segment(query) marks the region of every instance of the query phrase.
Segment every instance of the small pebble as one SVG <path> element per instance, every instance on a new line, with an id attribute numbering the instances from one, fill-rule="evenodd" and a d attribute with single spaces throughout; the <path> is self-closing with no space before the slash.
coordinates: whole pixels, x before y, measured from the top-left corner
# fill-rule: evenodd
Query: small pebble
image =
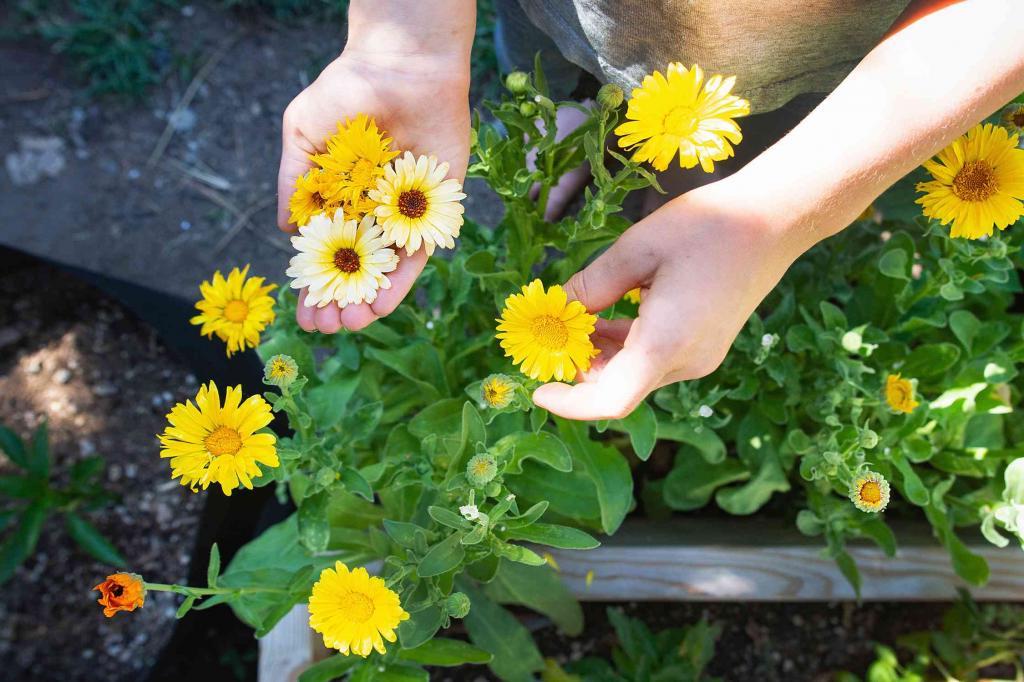
<path id="1" fill-rule="evenodd" d="M 57 383 L 62 384 L 66 384 L 70 381 L 71 377 L 71 372 L 66 368 L 60 368 L 54 372 L 53 378 Z"/>

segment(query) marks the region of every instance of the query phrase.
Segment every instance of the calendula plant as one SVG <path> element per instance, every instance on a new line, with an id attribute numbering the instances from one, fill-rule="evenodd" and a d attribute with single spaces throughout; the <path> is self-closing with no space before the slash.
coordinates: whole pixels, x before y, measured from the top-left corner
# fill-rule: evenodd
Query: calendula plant
<path id="1" fill-rule="evenodd" d="M 1024 151 L 1008 149 L 1019 139 L 983 126 L 956 143 L 972 150 L 928 166 L 934 180 L 920 184 L 924 209 L 965 236 L 988 235 L 985 241 L 955 239 L 915 208 L 912 182 L 895 187 L 858 225 L 807 253 L 749 321 L 722 367 L 704 379 L 663 387 L 626 418 L 587 424 L 555 418 L 532 404 L 531 390 L 547 379 L 573 381 L 597 353 L 590 338 L 597 318 L 558 286 L 630 226 L 621 209 L 630 191 L 658 186 L 653 172 L 677 158 L 685 168 L 712 169 L 742 139 L 736 119 L 749 111 L 729 80 L 677 64 L 646 78 L 623 109 L 623 92 L 605 85 L 582 126 L 559 139 L 556 109 L 580 104 L 550 101 L 542 70 L 508 75 L 508 94 L 474 119 L 470 175 L 484 179 L 504 201 L 504 216 L 494 227 L 463 218 L 461 186 L 435 158 L 402 152 L 368 114 L 341 123 L 291 198 L 295 253 L 271 315 L 263 282 L 240 271 L 205 286 L 195 322 L 237 351 L 258 343 L 269 391 L 261 398 L 207 384 L 193 401 L 175 406 L 160 442 L 176 476 L 193 489 L 271 486 L 298 511 L 242 548 L 222 572 L 211 567 L 209 587 L 144 585 L 184 593 L 198 608 L 226 602 L 262 635 L 297 603 L 309 601 L 310 624 L 339 655 L 314 666 L 301 679 L 428 679 L 422 666 L 485 663 L 503 680 L 527 680 L 545 667 L 538 647 L 508 606 L 533 608 L 570 635 L 582 631 L 582 611 L 538 546 L 586 550 L 616 532 L 641 495 L 648 509 L 694 510 L 713 503 L 730 514 L 751 515 L 782 493 L 796 506 L 799 530 L 819 536 L 855 588 L 860 580 L 845 543 L 863 537 L 894 553 L 897 541 L 882 514 L 887 506 L 920 511 L 967 581 L 985 582 L 988 566 L 959 540 L 958 527 L 980 526 L 994 542 L 1021 535 L 1021 426 L 1009 417 L 1019 396 L 1022 316 L 1015 310 L 1021 235 L 1007 228 L 1015 186 L 988 181 L 1024 167 Z M 354 334 L 310 335 L 296 325 L 296 310 L 372 303 L 405 256 L 455 247 L 428 262 L 414 290 L 392 314 Z M 553 223 L 543 218 L 549 193 L 562 175 L 588 161 L 594 178 L 578 211 Z M 657 450 L 675 459 L 670 473 L 662 480 L 634 480 L 633 468 Z M 604 316 L 633 316 L 644 292 L 633 291 Z M 994 205 L 967 215 L 957 206 L 970 179 L 970 201 Z M 458 619 L 472 643 L 436 637 Z M 290 434 L 269 432 L 273 412 L 287 418 Z"/>
<path id="2" fill-rule="evenodd" d="M 57 481 L 53 472 L 47 424 L 43 422 L 36 430 L 30 442 L 26 442 L 10 429 L 0 425 L 0 450 L 21 472 L 0 476 L 0 532 L 6 532 L 6 537 L 0 545 L 0 584 L 7 582 L 22 563 L 29 558 L 34 550 L 47 519 L 56 513 L 62 515 L 67 533 L 78 546 L 99 561 L 116 566 L 123 566 L 127 564 L 117 549 L 83 514 L 111 503 L 116 498 L 102 487 L 102 481 L 105 463 L 102 457 L 92 456 L 77 461 L 69 470 L 66 484 Z"/>

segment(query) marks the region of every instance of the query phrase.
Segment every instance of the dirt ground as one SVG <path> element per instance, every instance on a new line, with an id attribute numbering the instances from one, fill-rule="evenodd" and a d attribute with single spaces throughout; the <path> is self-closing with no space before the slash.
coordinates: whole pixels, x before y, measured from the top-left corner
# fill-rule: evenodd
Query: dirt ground
<path id="1" fill-rule="evenodd" d="M 68 275 L 0 254 L 0 422 L 26 437 L 44 418 L 49 424 L 55 480 L 66 482 L 67 471 L 77 460 L 97 454 L 106 458 L 105 487 L 120 498 L 115 504 L 85 515 L 131 562 L 131 570 L 155 582 L 183 582 L 188 572 L 203 500 L 170 479 L 167 463 L 159 458 L 156 438 L 170 405 L 197 390 L 196 378 L 160 344 L 151 331 Z M 106 620 L 91 589 L 113 569 L 87 556 L 70 541 L 59 517 L 51 517 L 33 554 L 0 593 L 0 668 L 10 680 L 133 681 L 154 661 L 174 628 L 177 598 L 165 593 L 151 593 L 143 610 Z M 11 464 L 0 454 L 0 473 L 13 473 Z"/>

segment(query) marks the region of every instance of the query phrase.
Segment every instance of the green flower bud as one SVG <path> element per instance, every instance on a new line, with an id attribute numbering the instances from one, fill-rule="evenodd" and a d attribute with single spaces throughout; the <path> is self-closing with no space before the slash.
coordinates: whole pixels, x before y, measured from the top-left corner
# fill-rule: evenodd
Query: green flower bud
<path id="1" fill-rule="evenodd" d="M 521 115 L 525 117 L 531 117 L 535 116 L 536 112 L 536 107 L 533 102 L 527 101 L 523 101 L 519 106 L 519 110 Z"/>
<path id="2" fill-rule="evenodd" d="M 497 465 L 493 457 L 486 453 L 481 453 L 470 459 L 467 465 L 466 474 L 468 482 L 474 487 L 479 488 L 484 486 L 491 482 L 497 474 Z"/>
<path id="3" fill-rule="evenodd" d="M 501 493 L 501 488 L 500 484 L 495 481 L 490 482 L 492 483 L 487 484 L 484 488 L 485 495 L 489 497 L 496 498 Z"/>
<path id="4" fill-rule="evenodd" d="M 264 382 L 268 384 L 284 388 L 292 384 L 298 376 L 298 366 L 294 359 L 288 355 L 280 354 L 271 357 L 264 366 Z"/>
<path id="5" fill-rule="evenodd" d="M 548 110 L 554 110 L 555 106 L 552 100 L 545 96 L 539 94 L 534 97 L 534 101 L 541 107 Z"/>
<path id="6" fill-rule="evenodd" d="M 596 99 L 600 107 L 605 111 L 610 111 L 619 107 L 622 103 L 624 99 L 624 92 L 619 86 L 609 83 L 602 86 L 598 92 Z"/>
<path id="7" fill-rule="evenodd" d="M 848 352 L 853 353 L 859 351 L 863 343 L 863 337 L 858 331 L 848 331 L 842 336 L 841 343 L 842 347 Z"/>
<path id="8" fill-rule="evenodd" d="M 513 71 L 506 76 L 505 83 L 508 90 L 514 94 L 522 94 L 526 92 L 529 87 L 530 83 L 529 75 L 521 71 Z"/>
<path id="9" fill-rule="evenodd" d="M 334 483 L 339 477 L 339 473 L 328 467 L 323 467 L 316 473 L 315 484 L 321 487 L 326 487 Z"/>
<path id="10" fill-rule="evenodd" d="M 465 593 L 459 592 L 455 592 L 448 596 L 444 603 L 444 607 L 447 614 L 452 617 L 462 619 L 469 613 L 471 606 L 470 598 Z"/>
<path id="11" fill-rule="evenodd" d="M 871 449 L 877 446 L 879 441 L 879 437 L 877 433 L 870 429 L 865 429 L 860 433 L 860 437 L 859 439 L 861 447 L 867 449 Z"/>

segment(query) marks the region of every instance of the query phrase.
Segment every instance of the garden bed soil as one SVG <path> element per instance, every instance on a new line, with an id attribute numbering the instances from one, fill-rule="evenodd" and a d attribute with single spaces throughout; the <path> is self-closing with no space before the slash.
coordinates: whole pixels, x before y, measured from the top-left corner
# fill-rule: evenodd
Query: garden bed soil
<path id="1" fill-rule="evenodd" d="M 53 466 L 57 481 L 64 481 L 71 465 L 95 453 L 106 459 L 105 485 L 120 501 L 86 516 L 130 561 L 130 569 L 155 582 L 181 582 L 187 577 L 204 500 L 170 479 L 167 462 L 159 458 L 156 434 L 162 430 L 170 405 L 196 393 L 197 381 L 184 364 L 170 354 L 151 331 L 116 304 L 74 278 L 39 262 L 0 251 L 0 422 L 25 437 L 45 420 L 49 425 Z M 178 597 L 165 593 L 150 593 L 143 609 L 106 620 L 90 589 L 114 569 L 89 557 L 69 539 L 60 519 L 52 516 L 46 524 L 36 550 L 0 593 L 0 667 L 6 680 L 140 681 L 173 633 Z M 13 465 L 0 455 L 0 473 L 12 473 Z"/>

